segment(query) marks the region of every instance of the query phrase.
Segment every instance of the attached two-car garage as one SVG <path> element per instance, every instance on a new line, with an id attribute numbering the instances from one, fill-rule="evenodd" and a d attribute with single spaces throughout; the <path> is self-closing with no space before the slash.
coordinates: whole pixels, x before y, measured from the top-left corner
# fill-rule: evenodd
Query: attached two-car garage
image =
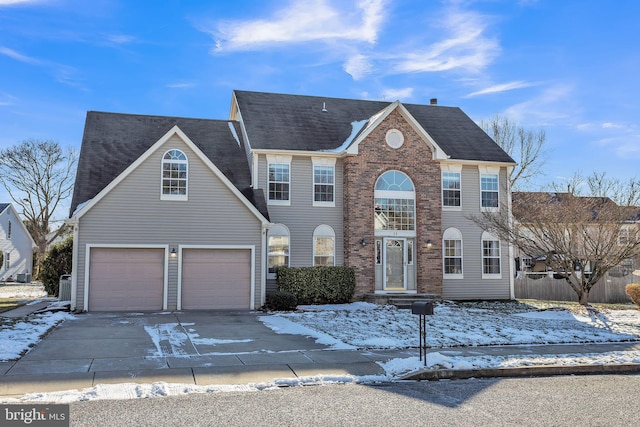
<path id="1" fill-rule="evenodd" d="M 183 249 L 182 254 L 181 293 L 182 309 L 249 309 L 251 294 L 251 251 L 239 249 Z"/>
<path id="2" fill-rule="evenodd" d="M 206 309 L 247 309 L 251 307 L 252 291 L 252 259 L 253 251 L 249 248 L 185 248 L 180 251 L 180 259 L 176 259 L 179 265 L 174 264 L 174 276 L 178 274 L 178 284 L 174 292 L 164 292 L 168 282 L 166 276 L 171 275 L 167 248 L 161 247 L 152 248 L 92 247 L 90 251 L 88 298 L 88 311 L 156 311 L 174 305 L 183 310 Z M 166 301 L 173 294 L 176 302 Z"/>

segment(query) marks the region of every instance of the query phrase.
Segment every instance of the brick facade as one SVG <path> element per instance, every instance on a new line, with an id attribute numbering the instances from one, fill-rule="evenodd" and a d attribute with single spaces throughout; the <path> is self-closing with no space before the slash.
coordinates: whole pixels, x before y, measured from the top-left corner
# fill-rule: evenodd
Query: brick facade
<path id="1" fill-rule="evenodd" d="M 344 161 L 344 235 L 345 265 L 354 267 L 356 272 L 356 299 L 361 299 L 365 294 L 375 292 L 374 199 L 374 188 L 376 181 L 381 174 L 389 170 L 398 170 L 409 176 L 415 185 L 416 195 L 416 223 L 415 260 L 417 272 L 417 292 L 442 295 L 441 219 L 441 176 L 439 163 L 432 159 L 432 152 L 429 146 L 411 126 L 396 108 L 358 146 L 359 155 L 346 157 Z M 387 131 L 394 128 L 400 130 L 404 136 L 404 144 L 398 149 L 390 148 L 385 141 Z M 432 247 L 428 249 L 427 240 L 432 241 Z M 367 244 L 362 246 L 361 239 L 366 239 Z"/>

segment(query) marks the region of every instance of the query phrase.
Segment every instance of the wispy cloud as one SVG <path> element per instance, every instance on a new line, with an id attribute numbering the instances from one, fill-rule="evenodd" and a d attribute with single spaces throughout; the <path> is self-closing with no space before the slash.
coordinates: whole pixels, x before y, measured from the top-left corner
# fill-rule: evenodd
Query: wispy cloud
<path id="1" fill-rule="evenodd" d="M 3 6 L 9 6 L 21 4 L 38 3 L 40 3 L 44 1 L 42 0 L 0 0 L 0 7 Z"/>
<path id="2" fill-rule="evenodd" d="M 357 4 L 355 10 L 345 9 L 343 3 L 337 3 L 342 6 L 330 4 L 328 0 L 305 0 L 301 1 L 293 1 L 286 7 L 275 12 L 271 18 L 243 21 L 227 21 L 219 23 L 212 29 L 203 30 L 212 35 L 216 44 L 215 51 L 232 51 L 251 50 L 264 47 L 313 41 L 325 41 L 334 42 L 340 40 L 375 43 L 383 20 L 384 0 L 360 0 Z"/>
<path id="3" fill-rule="evenodd" d="M 77 80 L 77 70 L 73 67 L 57 63 L 28 56 L 11 49 L 4 46 L 0 46 L 0 55 L 5 55 L 17 61 L 44 68 L 53 74 L 56 81 L 63 84 L 81 89 L 86 90 L 84 86 Z"/>
<path id="4" fill-rule="evenodd" d="M 578 107 L 572 108 L 572 102 L 573 85 L 567 84 L 557 84 L 543 90 L 540 94 L 527 101 L 513 105 L 505 110 L 504 114 L 521 123 L 528 124 L 543 125 L 560 120 L 564 120 L 566 126 L 568 118 L 572 120 L 577 116 Z"/>
<path id="5" fill-rule="evenodd" d="M 413 96 L 414 88 L 406 88 L 392 89 L 390 88 L 383 91 L 382 96 L 384 100 L 405 100 L 410 98 Z"/>
<path id="6" fill-rule="evenodd" d="M 0 45 L 0 54 L 7 56 L 11 58 L 20 62 L 36 65 L 44 65 L 43 61 L 35 58 L 24 55 L 12 49 Z"/>
<path id="7" fill-rule="evenodd" d="M 166 85 L 167 88 L 176 89 L 185 89 L 192 88 L 196 86 L 195 83 L 191 82 L 179 82 L 175 83 L 171 83 Z"/>
<path id="8" fill-rule="evenodd" d="M 479 72 L 486 68 L 501 51 L 497 39 L 488 36 L 485 31 L 488 25 L 487 18 L 480 14 L 470 11 L 463 11 L 456 9 L 449 9 L 442 23 L 442 31 L 445 35 L 445 38 L 426 47 L 399 56 L 394 67 L 395 71 L 401 73 L 430 72 L 445 71 L 455 69 L 463 69 L 473 72 Z"/>
<path id="9" fill-rule="evenodd" d="M 15 105 L 17 100 L 17 98 L 16 97 L 6 93 L 0 93 L 0 107 L 11 106 Z"/>
<path id="10" fill-rule="evenodd" d="M 123 34 L 110 34 L 105 36 L 107 41 L 114 44 L 121 45 L 128 44 L 132 43 L 136 41 L 136 38 L 132 36 Z"/>
<path id="11" fill-rule="evenodd" d="M 373 67 L 370 60 L 367 56 L 360 54 L 349 57 L 345 62 L 343 66 L 344 71 L 351 75 L 354 80 L 358 80 L 365 76 L 369 74 L 373 71 Z"/>
<path id="12" fill-rule="evenodd" d="M 471 93 L 465 96 L 468 98 L 472 97 L 503 92 L 532 86 L 532 84 L 524 81 L 514 81 L 511 82 L 499 84 L 477 91 Z"/>

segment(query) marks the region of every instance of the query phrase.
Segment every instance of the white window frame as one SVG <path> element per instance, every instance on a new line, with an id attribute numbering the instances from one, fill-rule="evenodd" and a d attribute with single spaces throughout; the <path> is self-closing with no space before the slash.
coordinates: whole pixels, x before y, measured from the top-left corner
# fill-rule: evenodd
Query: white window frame
<path id="1" fill-rule="evenodd" d="M 498 211 L 500 207 L 500 168 L 496 167 L 485 167 L 481 166 L 479 169 L 479 179 L 480 201 L 480 211 Z M 497 197 L 497 206 L 482 206 L 483 198 L 482 196 L 484 192 L 496 193 Z M 483 190 L 482 185 L 482 180 L 484 176 L 491 177 L 495 176 L 496 180 L 497 190 Z"/>
<path id="2" fill-rule="evenodd" d="M 313 266 L 336 266 L 335 236 L 335 232 L 331 226 L 323 224 L 315 228 L 313 235 Z M 332 264 L 318 264 L 315 260 L 319 257 L 324 257 L 328 255 L 317 254 L 316 250 L 317 246 L 316 243 L 317 239 L 324 239 L 329 238 L 333 240 L 332 251 Z"/>
<path id="3" fill-rule="evenodd" d="M 6 253 L 5 251 L 4 262 L 5 270 L 9 270 L 11 264 L 10 259 L 10 254 L 11 254 L 8 250 Z"/>
<path id="4" fill-rule="evenodd" d="M 481 244 L 481 259 L 482 279 L 502 279 L 502 254 L 501 241 L 495 236 L 485 231 L 482 235 Z M 498 259 L 498 266 L 500 270 L 500 273 L 485 273 L 485 259 Z M 484 249 L 484 242 L 492 242 L 497 243 L 498 255 L 496 256 L 485 256 Z"/>
<path id="5" fill-rule="evenodd" d="M 283 224 L 274 224 L 269 230 L 267 234 L 267 278 L 275 278 L 275 272 L 269 272 L 269 260 L 271 256 L 286 256 L 286 265 L 282 265 L 288 267 L 290 266 L 291 252 L 291 241 L 290 232 L 288 228 Z M 269 239 L 272 237 L 287 237 L 288 241 L 287 251 L 285 255 L 281 254 L 273 255 L 269 252 Z"/>
<path id="6" fill-rule="evenodd" d="M 163 153 L 161 164 L 161 185 L 160 198 L 161 200 L 184 201 L 188 200 L 189 174 L 189 167 L 188 158 L 183 150 L 172 148 Z M 182 164 L 186 165 L 186 178 L 164 178 L 164 164 Z M 180 180 L 185 182 L 185 194 L 168 194 L 164 193 L 164 187 L 165 180 Z M 165 155 L 173 151 L 181 153 L 185 159 L 165 159 Z"/>
<path id="7" fill-rule="evenodd" d="M 335 207 L 335 203 L 336 193 L 335 189 L 336 185 L 336 170 L 335 166 L 336 162 L 335 158 L 316 157 L 312 157 L 312 198 L 314 207 Z M 332 196 L 332 201 L 316 201 L 316 185 L 331 186 L 333 191 Z M 316 182 L 316 167 L 330 168 L 332 172 L 333 183 L 331 184 Z"/>
<path id="8" fill-rule="evenodd" d="M 461 211 L 463 206 L 462 197 L 462 165 L 452 165 L 449 164 L 445 165 L 441 165 L 441 204 L 443 210 L 456 211 Z M 458 190 L 460 202 L 460 206 L 445 205 L 445 199 L 444 194 L 445 190 L 451 191 L 455 191 L 457 190 L 445 189 L 444 184 L 444 174 L 457 174 L 460 187 Z"/>
<path id="9" fill-rule="evenodd" d="M 618 246 L 623 246 L 628 245 L 629 242 L 631 237 L 631 231 L 629 227 L 625 226 L 622 226 L 619 231 L 617 242 Z"/>
<path id="10" fill-rule="evenodd" d="M 463 242 L 462 233 L 458 229 L 454 228 L 449 228 L 443 233 L 442 244 L 443 270 L 443 278 L 448 279 L 464 279 L 464 259 Z M 446 273 L 445 266 L 445 260 L 448 258 L 460 258 L 460 269 L 461 273 Z M 460 241 L 460 256 L 446 256 L 446 241 Z"/>
<path id="11" fill-rule="evenodd" d="M 398 237 L 414 237 L 417 229 L 416 204 L 416 196 L 415 185 L 409 176 L 404 172 L 397 170 L 388 170 L 379 175 L 374 186 L 374 228 L 377 235 L 393 233 L 391 235 Z M 376 217 L 375 206 L 377 206 L 377 199 L 384 199 L 397 201 L 410 200 L 413 204 L 412 216 L 413 222 L 413 228 L 405 230 L 392 228 L 378 228 L 376 222 Z M 411 190 L 377 190 L 378 184 L 382 177 L 389 172 L 394 172 L 402 174 L 407 178 L 412 188 Z"/>
<path id="12" fill-rule="evenodd" d="M 292 169 L 291 165 L 292 161 L 292 156 L 278 155 L 267 155 L 267 166 L 266 171 L 267 179 L 266 192 L 268 205 L 291 206 L 292 190 Z M 288 180 L 286 183 L 288 186 L 288 199 L 271 199 L 270 186 L 272 182 L 270 179 L 270 169 L 272 165 L 286 165 L 288 169 Z M 273 181 L 273 183 L 278 183 L 282 184 L 286 181 Z"/>

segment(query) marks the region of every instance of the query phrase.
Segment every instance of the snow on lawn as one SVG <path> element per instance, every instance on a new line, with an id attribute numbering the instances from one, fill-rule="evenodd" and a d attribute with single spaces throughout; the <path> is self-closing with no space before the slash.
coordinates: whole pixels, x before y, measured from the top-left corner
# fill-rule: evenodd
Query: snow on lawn
<path id="1" fill-rule="evenodd" d="M 67 312 L 48 312 L 31 316 L 26 320 L 4 318 L 0 319 L 0 361 L 16 360 L 34 345 L 51 329 L 64 320 L 76 318 Z"/>
<path id="2" fill-rule="evenodd" d="M 0 298 L 34 299 L 47 297 L 47 293 L 44 288 L 41 284 L 32 283 L 34 284 L 12 284 L 0 286 Z"/>
<path id="3" fill-rule="evenodd" d="M 547 344 L 640 341 L 640 310 L 615 310 L 595 315 L 579 315 L 563 309 L 539 311 L 533 307 L 516 302 L 494 303 L 455 303 L 444 301 L 435 305 L 435 315 L 427 317 L 427 346 L 433 348 L 444 348 L 448 347 L 519 344 Z M 300 306 L 296 313 L 278 313 L 273 315 L 291 322 L 289 328 L 282 320 L 274 330 L 281 333 L 300 333 L 314 337 L 320 336 L 333 338 L 338 343 L 362 349 L 400 349 L 418 346 L 418 316 L 411 314 L 410 310 L 364 303 L 324 306 Z M 260 317 L 268 327 L 276 321 L 272 317 Z M 300 326 L 316 332 L 312 333 L 299 332 Z"/>

